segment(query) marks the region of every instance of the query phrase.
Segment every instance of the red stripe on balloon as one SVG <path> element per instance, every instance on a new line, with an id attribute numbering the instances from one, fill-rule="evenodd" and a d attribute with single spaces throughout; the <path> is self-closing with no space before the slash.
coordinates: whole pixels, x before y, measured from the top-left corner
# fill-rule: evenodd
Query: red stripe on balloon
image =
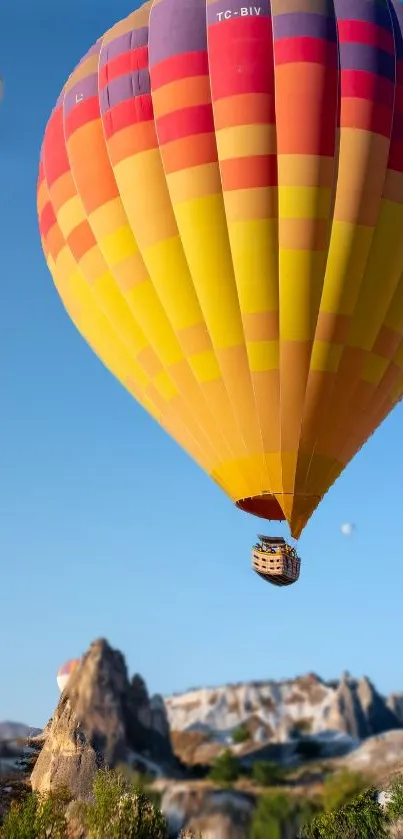
<path id="1" fill-rule="evenodd" d="M 165 115 L 157 120 L 157 129 L 159 145 L 186 137 L 202 133 L 214 132 L 214 124 L 211 104 L 184 108 Z"/>
<path id="2" fill-rule="evenodd" d="M 274 45 L 274 52 L 276 65 L 291 63 L 319 63 L 324 65 L 333 64 L 337 57 L 337 45 L 333 42 L 323 39 L 308 37 L 302 37 L 300 38 L 286 38 L 276 41 Z"/>
<path id="3" fill-rule="evenodd" d="M 98 96 L 94 96 L 82 102 L 81 102 L 68 113 L 65 120 L 65 135 L 67 139 L 84 125 L 99 118 L 100 116 L 100 109 Z"/>
<path id="4" fill-rule="evenodd" d="M 208 57 L 205 51 L 201 52 L 183 53 L 182 54 L 173 56 L 151 67 L 150 72 L 152 90 L 155 90 L 170 82 L 189 77 L 208 75 L 209 73 Z"/>
<path id="5" fill-rule="evenodd" d="M 102 66 L 99 71 L 99 88 L 102 89 L 107 85 L 119 77 L 144 69 L 148 68 L 148 46 L 143 46 L 123 53 L 112 59 Z"/>

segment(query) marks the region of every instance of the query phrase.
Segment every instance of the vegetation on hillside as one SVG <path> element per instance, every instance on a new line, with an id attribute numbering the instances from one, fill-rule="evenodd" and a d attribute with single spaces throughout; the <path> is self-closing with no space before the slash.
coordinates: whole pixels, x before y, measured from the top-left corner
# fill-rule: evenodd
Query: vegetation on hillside
<path id="1" fill-rule="evenodd" d="M 99 770 L 94 780 L 92 800 L 88 802 L 71 801 L 71 797 L 66 790 L 61 789 L 51 794 L 44 795 L 34 792 L 24 794 L 18 802 L 14 801 L 0 828 L 0 839 L 67 839 L 69 826 L 73 823 L 85 829 L 88 839 L 167 839 L 168 833 L 166 822 L 158 806 L 148 796 L 148 780 L 120 770 Z M 300 839 L 383 839 L 390 835 L 390 825 L 403 818 L 403 777 L 398 777 L 390 787 L 390 800 L 385 810 L 379 805 L 376 791 L 372 788 L 365 788 L 365 779 L 361 775 L 346 770 L 326 779 L 321 796 L 315 799 L 306 799 L 281 789 L 272 789 L 260 795 L 252 818 L 247 839 L 279 839 L 288 825 Z M 230 786 L 238 776 L 239 768 L 235 756 L 228 750 L 214 763 L 213 772 L 226 786 Z M 253 775 L 261 775 L 260 782 L 276 777 L 273 765 L 262 763 L 255 766 Z M 181 839 L 200 839 L 184 832 Z"/>
<path id="2" fill-rule="evenodd" d="M 217 783 L 225 785 L 230 785 L 234 783 L 238 780 L 240 773 L 239 762 L 230 749 L 225 749 L 213 762 L 210 774 L 210 778 Z"/>
<path id="3" fill-rule="evenodd" d="M 250 740 L 251 739 L 251 735 L 247 727 L 242 723 L 234 732 L 232 738 L 234 744 L 241 744 Z"/>
<path id="4" fill-rule="evenodd" d="M 388 836 L 388 819 L 378 802 L 375 790 L 370 789 L 361 793 L 357 797 L 335 810 L 326 810 L 304 826 L 300 836 L 304 839 L 338 839 L 342 837 L 346 839 L 381 839 Z"/>

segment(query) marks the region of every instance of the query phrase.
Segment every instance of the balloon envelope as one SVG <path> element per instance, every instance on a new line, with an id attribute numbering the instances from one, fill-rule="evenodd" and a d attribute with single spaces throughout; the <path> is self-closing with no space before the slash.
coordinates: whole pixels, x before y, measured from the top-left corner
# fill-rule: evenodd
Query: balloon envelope
<path id="1" fill-rule="evenodd" d="M 348 537 L 352 535 L 355 529 L 355 527 L 353 523 L 346 523 L 348 522 L 341 524 L 341 531 L 343 535 Z"/>
<path id="2" fill-rule="evenodd" d="M 64 86 L 45 131 L 38 183 L 38 211 L 42 244 L 53 279 L 69 315 L 98 356 L 142 406 L 173 436 L 240 508 L 264 518 L 288 521 L 293 535 L 298 536 L 329 487 L 403 394 L 403 73 L 402 6 L 389 0 L 313 0 L 261 2 L 258 7 L 220 0 L 154 0 L 115 25 L 91 48 Z"/>
<path id="3" fill-rule="evenodd" d="M 69 679 L 72 672 L 74 672 L 80 663 L 80 659 L 71 659 L 63 664 L 59 669 L 57 675 L 57 682 L 60 692 L 63 692 L 67 684 Z"/>

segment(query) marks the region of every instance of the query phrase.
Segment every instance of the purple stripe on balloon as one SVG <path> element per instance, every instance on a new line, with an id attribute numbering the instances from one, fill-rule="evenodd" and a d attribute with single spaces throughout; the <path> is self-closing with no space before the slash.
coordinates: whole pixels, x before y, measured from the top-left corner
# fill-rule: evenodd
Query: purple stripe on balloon
<path id="1" fill-rule="evenodd" d="M 150 68 L 162 61 L 174 56 L 190 52 L 207 51 L 206 15 L 206 9 L 205 2 L 200 0 L 162 0 L 152 7 L 150 17 L 149 46 L 149 64 Z"/>
<path id="2" fill-rule="evenodd" d="M 391 23 L 389 10 L 386 3 L 379 4 L 376 0 L 334 0 L 334 4 L 336 16 L 339 20 L 349 20 L 370 22 L 385 27 L 389 32 L 391 29 Z"/>
<path id="3" fill-rule="evenodd" d="M 67 116 L 72 109 L 79 106 L 83 102 L 98 95 L 98 73 L 94 73 L 78 81 L 66 94 L 64 101 L 64 115 Z"/>
<path id="4" fill-rule="evenodd" d="M 399 3 L 393 3 L 390 7 L 394 35 L 396 56 L 398 60 L 403 60 L 403 4 Z"/>
<path id="5" fill-rule="evenodd" d="M 329 17 L 326 15 L 310 13 L 288 13 L 284 14 L 276 15 L 273 22 L 274 34 L 274 38 L 276 41 L 283 38 L 296 37 L 310 37 L 322 39 L 334 42 L 337 40 L 336 22 L 334 17 Z"/>
<path id="6" fill-rule="evenodd" d="M 257 17 L 266 17 L 271 16 L 271 7 L 270 0 L 260 0 L 257 6 L 248 6 L 246 0 L 219 0 L 207 6 L 207 22 L 208 26 L 224 22 L 235 17 L 244 18 L 248 18 L 252 16 Z M 242 10 L 246 10 L 248 14 L 242 14 Z M 249 12 L 252 8 L 252 14 Z M 259 14 L 256 13 L 259 9 Z"/>
<path id="7" fill-rule="evenodd" d="M 100 106 L 102 114 L 124 101 L 151 93 L 150 78 L 148 68 L 144 68 L 138 71 L 121 76 L 115 79 L 103 88 L 100 92 Z"/>
<path id="8" fill-rule="evenodd" d="M 353 70 L 364 71 L 376 74 L 395 82 L 395 58 L 381 50 L 365 44 L 349 43 L 340 43 L 339 48 L 341 70 Z"/>
<path id="9" fill-rule="evenodd" d="M 100 67 L 101 67 L 118 56 L 131 50 L 142 47 L 147 46 L 148 42 L 148 27 L 142 27 L 138 29 L 134 29 L 119 36 L 113 40 L 103 45 L 102 48 L 100 58 Z"/>

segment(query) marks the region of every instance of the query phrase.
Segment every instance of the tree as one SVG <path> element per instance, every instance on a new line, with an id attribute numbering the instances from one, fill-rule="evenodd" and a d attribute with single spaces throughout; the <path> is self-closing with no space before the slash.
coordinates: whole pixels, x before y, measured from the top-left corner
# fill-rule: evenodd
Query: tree
<path id="1" fill-rule="evenodd" d="M 237 760 L 230 750 L 227 749 L 214 760 L 210 774 L 211 779 L 219 783 L 229 784 L 235 782 L 239 776 L 239 765 Z"/>
<path id="2" fill-rule="evenodd" d="M 271 786 L 280 782 L 283 777 L 283 771 L 276 763 L 267 761 L 258 761 L 253 764 L 252 772 L 252 776 L 255 782 L 261 786 Z"/>
<path id="3" fill-rule="evenodd" d="M 245 742 L 249 740 L 251 736 L 246 726 L 242 724 L 234 731 L 232 738 L 235 744 L 240 744 Z"/>

